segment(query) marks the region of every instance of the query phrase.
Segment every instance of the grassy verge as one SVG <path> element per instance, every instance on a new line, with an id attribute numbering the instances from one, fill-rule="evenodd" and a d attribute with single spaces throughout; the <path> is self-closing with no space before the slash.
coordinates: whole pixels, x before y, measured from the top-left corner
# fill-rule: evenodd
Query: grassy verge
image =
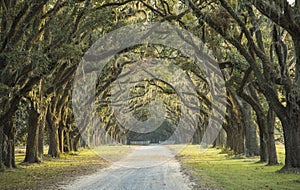
<path id="1" fill-rule="evenodd" d="M 82 150 L 75 153 L 66 154 L 62 154 L 60 158 L 56 159 L 45 157 L 42 163 L 36 164 L 32 164 L 26 165 L 21 163 L 24 159 L 24 154 L 20 153 L 16 154 L 17 169 L 9 169 L 4 172 L 0 172 L 0 189 L 58 189 L 59 185 L 62 185 L 69 182 L 73 177 L 94 173 L 100 169 L 108 166 L 109 162 L 101 158 L 106 156 L 104 152 L 100 155 L 91 150 Z M 118 148 L 114 147 L 113 149 L 115 152 L 110 151 L 109 154 L 124 154 L 127 153 L 119 150 L 123 150 L 123 146 Z"/>
<path id="2" fill-rule="evenodd" d="M 192 179 L 197 185 L 196 189 L 206 188 L 217 189 L 224 188 L 230 190 L 240 189 L 255 190 L 259 189 L 278 190 L 288 189 L 292 190 L 296 190 L 300 189 L 300 174 L 292 174 L 280 173 L 276 172 L 284 165 L 268 166 L 264 163 L 257 163 L 260 158 L 241 158 L 237 159 L 233 157 L 229 157 L 219 149 L 210 149 L 204 153 L 199 153 L 199 146 L 189 145 L 177 156 L 183 167 L 183 169 Z M 280 162 L 284 162 L 284 149 L 282 145 L 278 145 L 277 148 L 279 160 Z"/>

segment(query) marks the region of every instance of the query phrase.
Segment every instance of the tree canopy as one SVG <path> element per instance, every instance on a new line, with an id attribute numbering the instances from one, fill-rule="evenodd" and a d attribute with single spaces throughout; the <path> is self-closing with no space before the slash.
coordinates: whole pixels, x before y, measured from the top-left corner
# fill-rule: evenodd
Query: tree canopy
<path id="1" fill-rule="evenodd" d="M 194 129 L 190 142 L 200 144 L 207 137 L 203 134 L 208 128 L 225 130 L 227 140 L 219 142 L 213 139 L 215 147 L 219 144 L 240 153 L 244 153 L 248 156 L 260 155 L 261 161 L 271 164 L 278 164 L 276 152 L 274 130 L 279 132 L 285 145 L 286 160 L 283 169 L 300 169 L 300 4 L 298 0 L 293 3 L 286 0 L 228 0 L 170 0 L 127 0 L 119 1 L 107 0 L 103 1 L 83 0 L 31 0 L 27 1 L 3 0 L 0 4 L 0 70 L 1 74 L 0 89 L 0 167 L 15 167 L 14 148 L 16 143 L 25 143 L 27 147 L 25 161 L 32 163 L 42 161 L 44 143 L 49 145 L 48 155 L 59 158 L 60 153 L 77 150 L 79 146 L 97 146 L 107 143 L 128 143 L 132 140 L 166 141 L 176 130 L 180 122 L 184 122 L 187 130 Z M 148 23 L 166 23 L 184 29 L 201 41 L 194 42 L 192 36 L 177 36 L 188 45 L 187 50 L 195 54 L 194 58 L 189 57 L 183 52 L 156 41 L 168 39 L 172 35 L 157 31 L 164 39 L 153 39 L 152 43 L 136 44 L 122 50 L 114 49 L 124 42 L 111 40 L 105 35 L 131 25 L 141 26 Z M 105 44 L 98 49 L 111 50 L 114 54 L 97 75 L 95 85 L 87 85 L 89 80 L 99 69 L 98 61 L 89 60 L 88 51 L 101 38 L 106 38 Z M 154 123 L 161 118 L 158 128 L 154 131 L 144 126 L 135 131 L 119 121 L 129 117 L 125 114 L 133 115 L 136 125 L 148 121 Z M 202 48 L 200 44 L 204 45 L 209 53 L 207 68 L 200 68 L 197 64 L 197 53 Z M 181 90 L 187 80 L 194 90 L 179 92 L 168 82 L 174 80 Z M 86 107 L 79 118 L 75 113 L 79 108 L 73 105 L 77 102 L 88 105 L 93 102 L 95 106 Z M 76 93 L 95 91 L 95 96 L 76 99 Z M 213 101 L 217 96 L 224 98 L 225 112 Z M 211 80 L 218 81 L 220 88 L 212 88 Z M 221 84 L 224 79 L 227 93 L 223 94 Z M 139 78 L 134 73 L 148 73 Z M 257 142 L 256 125 L 258 126 L 259 146 Z M 155 61 L 162 63 L 161 67 L 155 67 Z M 100 55 L 101 61 L 106 59 L 105 55 Z M 95 129 L 89 123 L 100 126 Z M 186 45 L 178 41 L 178 46 Z M 135 37 L 139 38 L 139 33 L 135 33 Z M 133 44 L 133 39 L 126 44 Z M 85 62 L 94 64 L 81 64 Z M 169 69 L 158 69 L 162 67 Z"/>

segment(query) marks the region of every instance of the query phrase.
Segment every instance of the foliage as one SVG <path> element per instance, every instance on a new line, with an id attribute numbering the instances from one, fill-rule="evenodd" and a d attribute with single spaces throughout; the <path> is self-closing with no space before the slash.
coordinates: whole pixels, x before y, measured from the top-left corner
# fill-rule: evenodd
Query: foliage
<path id="1" fill-rule="evenodd" d="M 209 91 L 209 81 L 194 63 L 179 52 L 160 45 L 148 44 L 129 48 L 119 53 L 106 65 L 98 79 L 96 89 L 97 112 L 82 116 L 82 120 L 75 122 L 71 105 L 74 75 L 83 54 L 97 39 L 112 31 L 128 24 L 154 22 L 168 22 L 186 29 L 201 39 L 212 52 L 213 57 L 220 64 L 228 89 L 228 108 L 224 128 L 236 130 L 244 128 L 242 119 L 243 106 L 238 106 L 240 98 L 249 103 L 255 112 L 262 139 L 272 140 L 274 126 L 267 116 L 275 111 L 277 118 L 276 128 L 281 138 L 285 138 L 287 163 L 286 167 L 299 167 L 299 129 L 300 69 L 299 10 L 299 4 L 290 5 L 287 1 L 264 1 L 260 0 L 246 1 L 185 1 L 181 0 L 163 1 L 136 1 L 132 0 L 116 1 L 65 0 L 61 1 L 46 0 L 40 1 L 10 1 L 2 0 L 0 6 L 0 71 L 1 75 L 0 84 L 0 168 L 5 158 L 10 158 L 13 148 L 8 149 L 5 145 L 17 141 L 18 145 L 24 143 L 27 130 L 33 137 L 33 151 L 37 151 L 38 144 L 49 143 L 51 156 L 56 157 L 67 147 L 67 152 L 80 142 L 80 132 L 87 131 L 89 138 L 103 129 L 107 133 L 100 137 L 101 141 L 109 135 L 120 141 L 130 135 L 116 117 L 110 98 L 113 94 L 113 84 L 125 70 L 133 68 L 136 63 L 151 58 L 163 60 L 166 66 L 175 65 L 182 69 L 196 88 L 197 98 L 201 103 L 199 114 L 202 124 L 206 123 L 212 106 L 212 95 Z M 167 128 L 157 133 L 171 133 L 178 122 L 182 111 L 180 102 L 175 90 L 163 81 L 143 79 L 134 83 L 135 87 L 131 89 L 129 99 L 116 103 L 128 105 L 127 109 L 140 121 L 146 121 L 150 116 L 149 108 L 153 100 L 158 99 L 166 106 L 167 112 L 164 116 Z M 25 97 L 30 102 L 31 106 L 38 115 L 36 125 L 28 126 L 27 119 L 34 118 L 27 114 L 28 103 L 22 103 Z M 98 131 L 93 131 L 86 120 L 99 116 L 103 124 Z M 182 76 L 177 73 L 166 74 L 161 70 L 156 72 L 169 79 L 175 76 L 179 82 Z M 41 142 L 36 141 L 39 133 L 41 138 L 48 134 L 47 140 L 40 138 Z M 82 90 L 89 90 L 83 88 L 95 88 L 82 86 Z M 91 145 L 89 141 L 80 144 Z M 114 41 L 110 41 L 113 47 Z M 78 128 L 84 126 L 83 130 Z"/>

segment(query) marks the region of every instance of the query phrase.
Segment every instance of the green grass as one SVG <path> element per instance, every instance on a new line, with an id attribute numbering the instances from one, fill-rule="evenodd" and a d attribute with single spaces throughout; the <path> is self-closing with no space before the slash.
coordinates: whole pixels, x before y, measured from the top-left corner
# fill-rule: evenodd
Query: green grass
<path id="1" fill-rule="evenodd" d="M 237 189 L 258 190 L 256 189 L 281 190 L 285 189 L 296 190 L 300 189 L 300 174 L 289 174 L 276 172 L 283 166 L 282 164 L 275 166 L 268 166 L 264 163 L 256 163 L 259 161 L 259 157 L 248 159 L 250 158 L 245 158 L 237 159 L 233 157 L 229 157 L 226 153 L 222 154 L 220 149 L 208 149 L 205 153 L 200 153 L 199 146 L 189 145 L 178 155 L 178 158 L 182 164 L 185 171 L 191 175 L 196 179 L 199 188 L 203 188 L 207 187 L 214 188 Z M 277 147 L 279 162 L 284 163 L 284 147 L 280 145 Z"/>
<path id="2" fill-rule="evenodd" d="M 92 150 L 81 150 L 78 152 L 67 154 L 61 154 L 60 158 L 55 159 L 51 158 L 45 156 L 42 163 L 36 164 L 28 164 L 26 165 L 21 162 L 24 160 L 24 153 L 20 153 L 16 154 L 17 169 L 8 169 L 3 172 L 0 172 L 0 189 L 46 189 L 44 188 L 53 189 L 57 189 L 57 184 L 63 183 L 67 183 L 73 178 L 77 176 L 89 174 L 93 173 L 100 169 L 109 165 L 109 162 L 102 158 L 106 156 L 106 154 L 113 154 L 117 155 L 126 154 L 126 152 L 122 151 L 124 147 L 115 147 L 110 151 L 106 153 L 104 152 L 100 155 Z M 108 147 L 103 149 L 110 149 Z"/>
<path id="3" fill-rule="evenodd" d="M 291 189 L 300 190 L 300 175 L 296 174 L 276 173 L 283 165 L 273 166 L 267 166 L 263 163 L 256 163 L 260 158 L 247 158 L 237 159 L 233 157 L 229 157 L 226 153 L 220 153 L 221 149 L 208 149 L 205 153 L 200 153 L 198 145 L 189 145 L 177 156 L 182 164 L 185 172 L 192 176 L 197 184 L 197 188 L 212 188 L 241 189 L 257 189 L 274 190 Z M 125 155 L 131 151 L 134 147 L 124 146 L 103 146 L 95 152 L 91 150 L 82 150 L 78 152 L 70 154 L 62 154 L 60 158 L 56 159 L 45 157 L 43 163 L 37 164 L 25 165 L 21 163 L 24 158 L 24 154 L 17 154 L 16 158 L 18 169 L 10 169 L 0 173 L 0 189 L 43 189 L 47 188 L 52 189 L 58 189 L 55 185 L 60 184 L 62 180 L 66 183 L 75 176 L 93 173 L 99 169 L 108 166 L 109 163 L 100 157 L 99 155 L 105 158 L 117 157 L 118 158 Z M 284 147 L 280 144 L 277 148 L 279 160 L 282 164 L 284 161 Z M 182 146 L 173 145 L 169 147 L 176 151 L 182 149 Z"/>

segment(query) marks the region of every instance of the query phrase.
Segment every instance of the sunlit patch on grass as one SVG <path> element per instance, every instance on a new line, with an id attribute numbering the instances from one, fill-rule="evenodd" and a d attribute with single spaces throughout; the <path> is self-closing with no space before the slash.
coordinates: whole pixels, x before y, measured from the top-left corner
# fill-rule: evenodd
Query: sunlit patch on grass
<path id="1" fill-rule="evenodd" d="M 183 166 L 188 173 L 193 176 L 200 188 L 209 187 L 214 188 L 237 189 L 271 189 L 275 190 L 288 189 L 300 189 L 300 183 L 298 182 L 300 178 L 300 174 L 284 174 L 276 172 L 282 167 L 282 165 L 272 166 L 266 166 L 266 163 L 256 163 L 259 161 L 259 157 L 249 158 L 243 157 L 240 159 L 229 157 L 226 152 L 222 153 L 220 149 L 210 149 L 202 154 L 199 151 L 199 146 L 195 145 L 189 145 L 182 151 L 178 157 Z M 283 145 L 278 145 L 277 148 L 279 161 L 283 163 L 284 161 L 284 149 Z"/>
<path id="2" fill-rule="evenodd" d="M 115 148 L 111 146 L 104 146 L 102 154 L 97 153 L 91 149 L 87 150 L 81 150 L 77 152 L 73 152 L 61 154 L 59 158 L 52 158 L 45 155 L 42 162 L 37 164 L 26 164 L 22 163 L 24 159 L 24 151 L 18 150 L 15 157 L 18 169 L 9 169 L 4 172 L 0 173 L 0 189 L 43 189 L 47 188 L 52 189 L 56 189 L 56 185 L 59 183 L 68 182 L 71 178 L 82 175 L 89 174 L 93 173 L 100 169 L 109 165 L 107 161 L 102 158 L 102 156 L 109 154 L 117 156 L 118 155 L 123 155 L 127 153 L 124 148 Z"/>

